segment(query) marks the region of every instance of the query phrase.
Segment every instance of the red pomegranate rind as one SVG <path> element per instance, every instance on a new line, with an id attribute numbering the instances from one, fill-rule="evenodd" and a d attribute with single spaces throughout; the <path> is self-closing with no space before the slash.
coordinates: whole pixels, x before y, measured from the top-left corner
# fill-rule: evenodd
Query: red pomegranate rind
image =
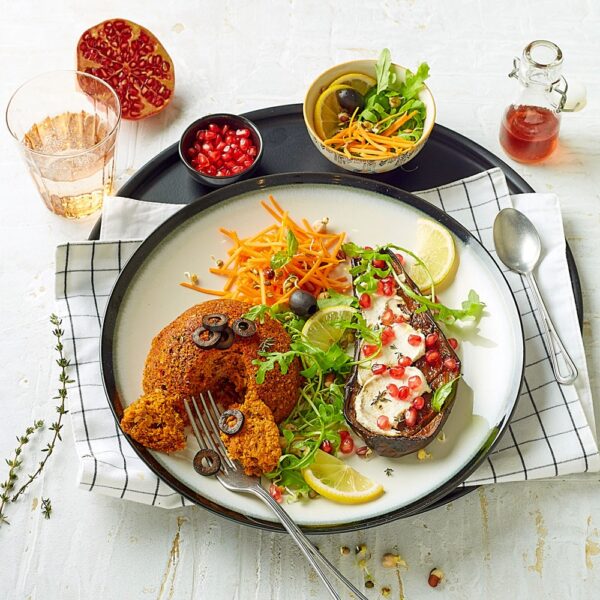
<path id="1" fill-rule="evenodd" d="M 138 120 L 156 114 L 165 108 L 173 96 L 175 78 L 173 62 L 166 50 L 154 35 L 142 26 L 124 19 L 112 19 L 103 22 L 85 31 L 80 38 L 77 45 L 77 69 L 96 76 L 105 81 L 114 88 L 121 102 L 123 119 Z"/>

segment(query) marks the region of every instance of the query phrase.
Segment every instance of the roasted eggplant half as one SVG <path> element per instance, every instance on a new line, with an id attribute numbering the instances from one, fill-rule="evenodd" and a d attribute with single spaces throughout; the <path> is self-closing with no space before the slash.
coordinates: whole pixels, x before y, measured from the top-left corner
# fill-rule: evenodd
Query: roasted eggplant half
<path id="1" fill-rule="evenodd" d="M 387 254 L 393 272 L 378 283 L 378 291 L 365 298 L 361 290 L 354 287 L 354 293 L 360 300 L 362 313 L 368 325 L 381 333 L 382 347 L 369 362 L 364 360 L 374 350 L 364 341 L 356 341 L 355 359 L 363 363 L 355 367 L 346 385 L 344 411 L 347 422 L 369 447 L 382 456 L 398 457 L 413 453 L 428 445 L 441 430 L 453 407 L 461 368 L 460 360 L 430 311 L 406 293 L 404 285 L 418 295 L 420 291 L 408 275 L 396 254 L 388 249 L 380 252 Z M 361 259 L 353 259 L 353 266 L 357 265 Z"/>

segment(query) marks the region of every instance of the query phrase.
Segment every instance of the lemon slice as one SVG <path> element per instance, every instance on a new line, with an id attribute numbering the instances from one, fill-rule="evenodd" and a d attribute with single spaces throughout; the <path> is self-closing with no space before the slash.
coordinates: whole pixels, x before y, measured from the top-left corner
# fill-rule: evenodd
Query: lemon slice
<path id="1" fill-rule="evenodd" d="M 347 321 L 351 319 L 356 310 L 351 307 L 344 305 L 340 305 L 327 308 L 320 310 L 307 320 L 302 330 L 302 334 L 307 341 L 316 347 L 321 350 L 326 351 L 334 344 L 340 341 L 346 329 L 335 326 L 342 321 Z"/>
<path id="2" fill-rule="evenodd" d="M 359 73 L 351 73 L 340 76 L 329 85 L 346 85 L 351 87 L 364 96 L 369 89 L 377 83 L 375 79 L 365 74 Z"/>
<path id="3" fill-rule="evenodd" d="M 333 501 L 346 504 L 356 504 L 368 502 L 381 496 L 384 491 L 383 486 L 367 478 L 341 460 L 321 450 L 317 450 L 314 463 L 309 467 L 301 471 L 306 482 L 311 488 L 322 496 Z"/>
<path id="4" fill-rule="evenodd" d="M 417 223 L 417 249 L 415 253 L 425 264 L 429 271 L 430 277 L 422 266 L 417 264 L 412 266 L 409 273 L 411 277 L 421 290 L 427 290 L 431 288 L 431 278 L 436 287 L 446 280 L 450 280 L 450 275 L 455 273 L 456 254 L 454 241 L 450 232 L 437 222 L 427 219 L 419 219 Z"/>
<path id="5" fill-rule="evenodd" d="M 337 132 L 339 125 L 338 115 L 342 110 L 337 99 L 336 92 L 343 89 L 350 89 L 350 85 L 331 85 L 321 93 L 315 105 L 314 120 L 315 129 L 320 138 L 324 140 L 330 137 Z"/>

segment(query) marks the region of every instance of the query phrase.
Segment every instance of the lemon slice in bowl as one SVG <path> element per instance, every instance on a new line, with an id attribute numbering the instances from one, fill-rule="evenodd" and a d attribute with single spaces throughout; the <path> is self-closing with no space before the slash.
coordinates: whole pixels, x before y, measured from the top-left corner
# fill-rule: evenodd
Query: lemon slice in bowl
<path id="1" fill-rule="evenodd" d="M 317 450 L 313 464 L 301 471 L 306 482 L 311 488 L 322 496 L 333 501 L 346 504 L 357 504 L 371 501 L 381 496 L 384 491 L 383 486 L 369 479 L 348 465 L 343 461 L 321 450 Z"/>
<path id="2" fill-rule="evenodd" d="M 360 73 L 351 73 L 340 76 L 329 85 L 346 85 L 351 87 L 364 96 L 370 88 L 377 84 L 376 80 L 368 75 Z"/>
<path id="3" fill-rule="evenodd" d="M 415 264 L 410 268 L 409 275 L 421 290 L 430 290 L 432 281 L 436 287 L 443 283 L 449 283 L 455 274 L 457 265 L 455 245 L 452 235 L 445 227 L 434 221 L 427 219 L 419 219 L 417 223 L 417 249 L 415 253 L 425 264 L 429 273 L 420 264 Z"/>
<path id="4" fill-rule="evenodd" d="M 339 305 L 326 308 L 318 311 L 307 320 L 302 330 L 302 335 L 306 340 L 317 348 L 323 351 L 327 351 L 334 344 L 340 341 L 345 333 L 345 329 L 335 325 L 341 322 L 351 320 L 356 310 L 346 305 Z"/>
<path id="5" fill-rule="evenodd" d="M 317 133 L 322 140 L 329 138 L 338 131 L 339 125 L 338 115 L 342 110 L 337 98 L 336 92 L 343 89 L 351 89 L 349 85 L 331 85 L 323 91 L 317 100 L 314 113 L 314 125 Z"/>

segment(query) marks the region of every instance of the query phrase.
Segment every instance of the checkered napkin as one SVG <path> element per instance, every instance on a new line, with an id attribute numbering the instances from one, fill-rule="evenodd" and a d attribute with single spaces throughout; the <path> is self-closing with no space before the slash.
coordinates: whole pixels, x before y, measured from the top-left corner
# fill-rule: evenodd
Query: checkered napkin
<path id="1" fill-rule="evenodd" d="M 502 171 L 495 169 L 454 183 L 418 194 L 452 215 L 471 231 L 493 255 L 492 228 L 494 217 L 501 208 L 512 205 L 526 213 L 540 231 L 544 250 L 538 273 L 540 288 L 552 307 L 560 307 L 560 319 L 555 319 L 557 327 L 579 370 L 579 377 L 575 386 L 561 386 L 554 380 L 547 352 L 541 336 L 539 316 L 534 308 L 532 293 L 523 277 L 510 272 L 500 263 L 516 298 L 523 322 L 526 342 L 526 371 L 517 410 L 499 446 L 463 485 L 470 485 L 561 476 L 600 469 L 600 461 L 593 431 L 593 409 L 584 353 L 565 255 L 565 245 L 560 208 L 556 196 L 549 194 L 529 194 L 510 197 Z M 104 209 L 100 241 L 60 245 L 56 255 L 56 293 L 66 332 L 65 346 L 72 363 L 74 383 L 69 391 L 70 415 L 80 460 L 79 483 L 85 489 L 149 504 L 170 507 L 185 505 L 184 499 L 152 474 L 134 452 L 114 421 L 101 382 L 99 359 L 99 337 L 103 313 L 111 289 L 121 269 L 148 233 L 180 207 L 175 205 L 149 203 L 121 198 L 107 198 Z"/>

